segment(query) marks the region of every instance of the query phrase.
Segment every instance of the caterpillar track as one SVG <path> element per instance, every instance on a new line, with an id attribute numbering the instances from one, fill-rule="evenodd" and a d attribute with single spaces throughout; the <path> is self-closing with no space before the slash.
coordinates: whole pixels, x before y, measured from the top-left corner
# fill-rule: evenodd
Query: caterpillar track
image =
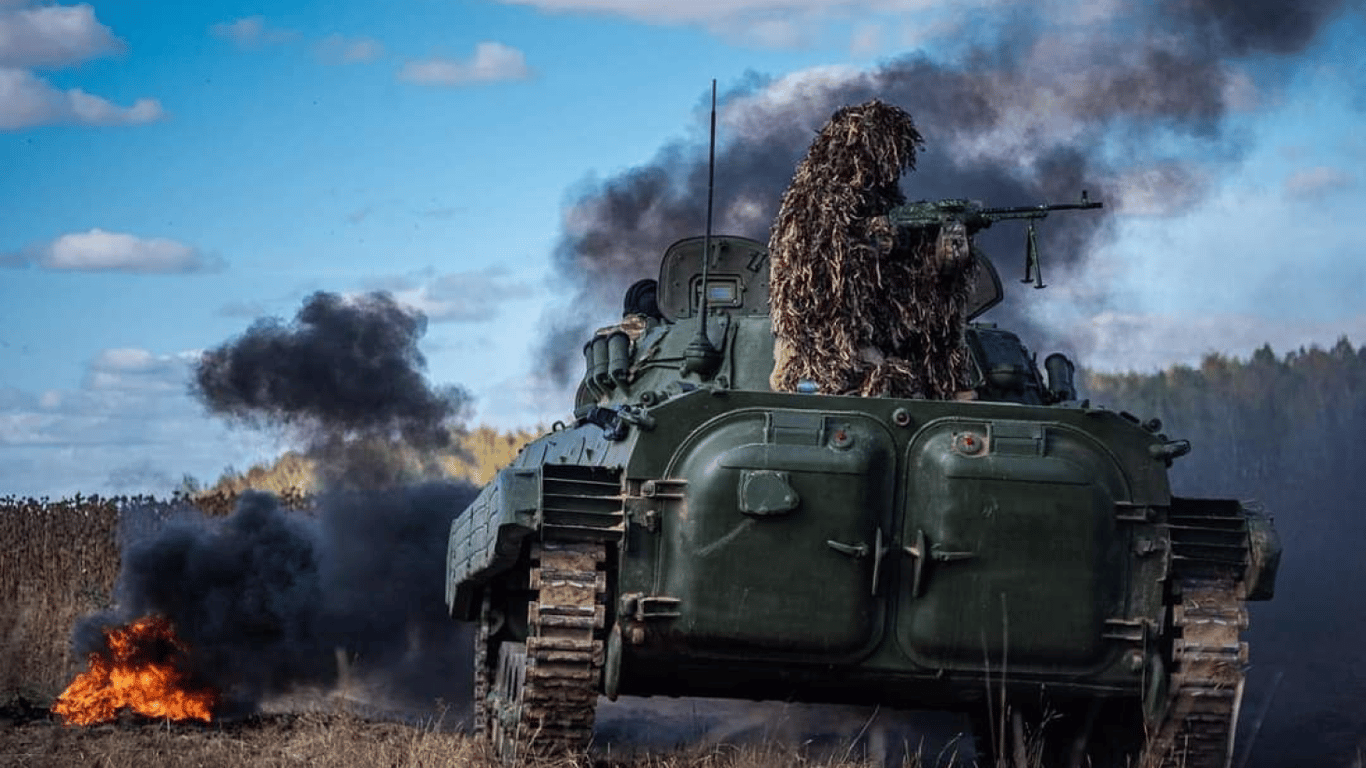
<path id="1" fill-rule="evenodd" d="M 491 640 L 491 616 L 490 597 L 486 594 L 483 599 L 474 644 L 473 673 L 473 731 L 476 739 L 482 741 L 488 739 L 490 720 L 490 711 L 488 703 L 489 683 L 488 660 L 488 646 Z"/>
<path id="2" fill-rule="evenodd" d="M 1142 765 L 1148 768 L 1228 768 L 1231 762 L 1249 651 L 1238 635 L 1248 624 L 1242 585 L 1232 580 L 1187 578 L 1180 583 L 1180 602 L 1173 607 L 1173 623 L 1177 633 L 1174 643 L 1167 715 L 1150 745 Z"/>
<path id="3" fill-rule="evenodd" d="M 509 761 L 526 754 L 545 755 L 585 751 L 591 739 L 604 654 L 603 637 L 606 615 L 605 545 L 598 543 L 546 543 L 533 546 L 529 583 L 531 599 L 527 607 L 527 635 L 524 642 L 500 638 L 501 621 L 486 605 L 481 618 L 475 654 L 475 730 L 477 737 L 487 740 L 502 760 Z"/>

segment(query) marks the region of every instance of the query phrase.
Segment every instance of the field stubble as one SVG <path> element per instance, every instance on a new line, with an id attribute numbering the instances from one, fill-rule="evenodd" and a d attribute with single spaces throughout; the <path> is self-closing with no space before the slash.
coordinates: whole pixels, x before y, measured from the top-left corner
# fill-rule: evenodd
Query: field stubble
<path id="1" fill-rule="evenodd" d="M 463 734 L 442 729 L 440 721 L 418 724 L 371 721 L 350 713 L 299 713 L 261 716 L 211 725 L 164 723 L 126 719 L 116 723 L 90 727 L 67 727 L 48 720 L 0 728 L 0 765 L 22 768 L 53 768 L 77 765 L 93 768 L 240 768 L 289 768 L 294 766 L 343 765 L 353 768 L 498 768 L 499 764 L 485 749 Z M 787 768 L 868 768 L 873 764 L 852 752 L 823 759 L 814 758 L 800 746 L 766 745 L 750 746 L 695 746 L 659 753 L 618 758 L 609 754 L 577 755 L 550 760 L 527 758 L 516 763 L 527 768 Z M 904 765 L 918 767 L 923 763 L 913 755 Z M 925 761 L 926 765 L 952 765 L 947 759 L 943 762 Z"/>

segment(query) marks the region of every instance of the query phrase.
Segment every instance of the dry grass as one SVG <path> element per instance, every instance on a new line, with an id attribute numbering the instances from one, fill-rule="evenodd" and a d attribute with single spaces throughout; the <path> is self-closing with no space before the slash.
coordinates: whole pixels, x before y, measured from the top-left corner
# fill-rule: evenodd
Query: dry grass
<path id="1" fill-rule="evenodd" d="M 370 721 L 345 713 L 265 716 L 211 726 L 131 721 L 87 728 L 63 726 L 47 721 L 0 728 L 0 765 L 22 768 L 42 768 L 77 765 L 93 768 L 236 768 L 247 765 L 257 768 L 288 768 L 293 766 L 340 765 L 356 768 L 500 768 L 487 750 L 463 734 L 443 730 L 441 720 L 415 725 Z M 823 760 L 805 753 L 800 747 L 756 746 L 689 749 L 622 759 L 606 755 L 581 755 L 550 759 L 528 759 L 517 763 L 522 768 L 787 768 L 872 768 L 873 763 L 846 754 Z M 949 755 L 935 759 L 910 756 L 903 765 L 907 768 L 963 766 Z"/>
<path id="2" fill-rule="evenodd" d="M 308 714 L 295 716 L 275 716 L 213 726 L 143 723 L 124 723 L 82 728 L 43 723 L 0 729 L 0 765 L 35 767 L 81 765 L 103 768 L 154 768 L 178 766 L 209 768 L 250 765 L 265 768 L 311 765 L 337 765 L 392 768 L 399 766 L 469 766 L 482 764 L 473 746 L 466 737 L 432 728 L 369 722 L 347 715 Z"/>
<path id="3" fill-rule="evenodd" d="M 80 617 L 108 606 L 120 564 L 116 538 L 120 500 L 93 497 L 54 501 L 7 498 L 0 500 L 0 604 L 0 692 L 23 693 L 31 698 L 52 699 L 86 662 L 70 653 L 70 631 Z"/>

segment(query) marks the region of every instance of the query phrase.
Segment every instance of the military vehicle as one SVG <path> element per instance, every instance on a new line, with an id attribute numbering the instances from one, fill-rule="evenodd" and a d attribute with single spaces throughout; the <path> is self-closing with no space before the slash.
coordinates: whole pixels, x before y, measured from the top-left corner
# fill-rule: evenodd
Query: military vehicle
<path id="1" fill-rule="evenodd" d="M 977 319 L 1003 297 L 998 271 L 974 244 L 978 270 L 965 336 L 976 374 L 971 399 L 940 401 L 773 392 L 768 385 L 773 362 L 766 245 L 740 236 L 707 236 L 678 241 L 664 253 L 658 279 L 639 282 L 626 294 L 624 318 L 589 339 L 573 421 L 528 444 L 451 525 L 446 596 L 452 617 L 476 624 L 473 729 L 504 755 L 584 749 L 589 744 L 598 696 L 690 696 L 865 704 L 965 711 L 973 720 L 980 754 L 1011 755 L 1022 734 L 1042 741 L 1046 765 L 1139 765 L 1225 768 L 1231 757 L 1247 655 L 1245 601 L 1271 598 L 1280 549 L 1268 515 L 1236 500 L 1173 497 L 1167 470 L 1191 445 L 1165 437 L 1161 424 L 1078 400 L 1071 361 L 1056 353 L 1039 365 L 1014 333 Z M 959 200 L 912 204 L 891 214 L 900 227 L 933 227 L 953 218 L 974 231 L 1002 218 L 1038 218 L 1059 207 L 1097 207 L 1085 199 L 1080 205 L 995 210 Z M 1042 282 L 1031 235 L 1025 277 Z"/>

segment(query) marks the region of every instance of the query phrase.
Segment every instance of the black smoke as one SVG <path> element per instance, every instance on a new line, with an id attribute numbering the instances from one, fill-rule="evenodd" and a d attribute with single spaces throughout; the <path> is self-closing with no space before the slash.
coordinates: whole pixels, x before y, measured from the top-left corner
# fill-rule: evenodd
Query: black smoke
<path id="1" fill-rule="evenodd" d="M 470 398 L 459 386 L 432 387 L 424 377 L 425 360 L 417 345 L 426 329 L 425 315 L 397 303 L 390 294 L 380 292 L 350 297 L 319 291 L 307 298 L 291 324 L 272 317 L 256 321 L 242 335 L 204 353 L 195 370 L 191 391 L 213 415 L 257 427 L 282 428 L 299 435 L 335 481 L 351 486 L 378 487 L 400 478 L 404 450 L 423 452 L 448 447 Z"/>
<path id="2" fill-rule="evenodd" d="M 1226 127 L 1231 111 L 1252 108 L 1284 80 L 1301 54 L 1350 0 L 1167 0 L 1158 3 L 1030 4 L 1028 14 L 998 6 L 964 17 L 949 52 L 937 59 L 910 53 L 869 71 L 817 70 L 778 82 L 753 74 L 721 98 L 715 192 L 717 230 L 766 241 L 782 193 L 815 133 L 837 108 L 878 98 L 910 111 L 926 138 L 927 150 L 902 183 L 909 200 L 964 196 L 998 206 L 1074 201 L 1084 187 L 1107 204 L 1106 212 L 1056 215 L 1039 229 L 1046 274 L 1056 277 L 1078 268 L 1111 231 L 1112 212 L 1194 204 L 1208 186 L 1207 175 L 1238 160 L 1247 139 Z M 700 233 L 704 226 L 707 176 L 706 136 L 695 135 L 663 147 L 651 161 L 587 188 L 573 201 L 553 257 L 560 274 L 575 290 L 574 299 L 547 319 L 554 332 L 542 348 L 547 368 L 563 379 L 574 370 L 578 345 L 563 343 L 608 320 L 627 285 L 657 272 L 661 252 L 675 240 Z M 1007 279 L 1023 269 L 1019 227 L 1001 226 L 979 238 Z M 994 319 L 1021 327 L 1033 341 L 1075 350 L 1076 342 L 1031 323 L 1026 308 L 1010 293 Z M 1097 310 L 1107 299 L 1103 286 L 1079 296 Z M 1201 167 L 1183 161 L 1198 155 Z"/>
<path id="3" fill-rule="evenodd" d="M 124 623 L 150 613 L 166 616 L 191 649 L 193 679 L 223 691 L 228 715 L 249 712 L 273 696 L 299 691 L 339 691 L 361 701 L 392 707 L 431 707 L 438 698 L 452 705 L 457 718 L 468 708 L 472 648 L 469 629 L 449 619 L 444 608 L 444 560 L 450 523 L 474 497 L 476 490 L 465 483 L 429 483 L 410 488 L 324 494 L 313 513 L 283 510 L 271 494 L 245 493 L 233 514 L 219 520 L 188 512 L 166 522 L 143 520 L 135 507 L 124 511 L 127 542 L 115 595 L 117 610 L 84 618 L 75 631 L 75 648 L 83 653 L 102 648 L 101 627 Z"/>
<path id="4" fill-rule="evenodd" d="M 298 691 L 338 691 L 374 705 L 430 708 L 438 697 L 463 714 L 470 696 L 472 641 L 469 629 L 448 619 L 444 605 L 445 557 L 450 525 L 478 491 L 462 480 L 408 484 L 408 465 L 452 446 L 452 434 L 459 432 L 467 395 L 458 387 L 433 388 L 421 373 L 426 362 L 416 346 L 425 329 L 425 317 L 383 293 L 346 297 L 320 292 L 309 297 L 289 325 L 277 319 L 258 320 L 242 335 L 203 354 L 190 388 L 212 414 L 253 427 L 283 431 L 303 441 L 325 482 L 310 511 L 285 510 L 270 493 L 246 492 L 228 517 L 216 519 L 190 509 L 128 508 L 121 513 L 122 562 L 114 611 L 85 618 L 75 630 L 75 648 L 82 653 L 102 648 L 101 628 L 156 613 L 167 618 L 190 647 L 194 680 L 222 691 L 230 714 L 252 711 L 270 698 Z"/>

